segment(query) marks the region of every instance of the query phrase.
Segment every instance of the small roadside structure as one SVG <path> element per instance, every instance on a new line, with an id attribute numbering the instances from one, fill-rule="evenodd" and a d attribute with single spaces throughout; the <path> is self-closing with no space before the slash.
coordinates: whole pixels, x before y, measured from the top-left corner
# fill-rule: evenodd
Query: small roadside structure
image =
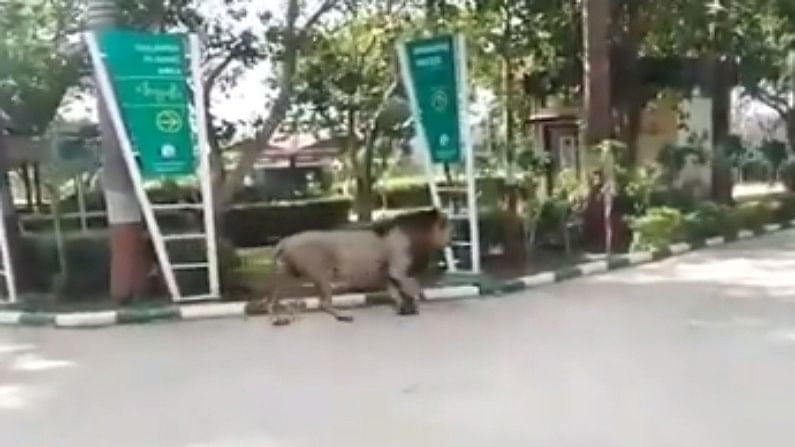
<path id="1" fill-rule="evenodd" d="M 262 151 L 251 172 L 245 179 L 247 190 L 246 196 L 252 196 L 250 201 L 287 200 L 309 198 L 331 192 L 334 172 L 349 143 L 347 136 L 335 136 L 320 138 L 310 134 L 284 134 L 275 137 Z M 234 163 L 239 155 L 239 151 L 233 149 L 227 152 L 226 163 Z M 357 137 L 355 143 L 359 145 L 363 144 L 363 138 Z"/>

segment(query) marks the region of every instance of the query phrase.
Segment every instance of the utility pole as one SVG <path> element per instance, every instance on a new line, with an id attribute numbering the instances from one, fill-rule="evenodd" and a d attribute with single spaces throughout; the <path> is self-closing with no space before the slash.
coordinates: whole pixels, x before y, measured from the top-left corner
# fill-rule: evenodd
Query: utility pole
<path id="1" fill-rule="evenodd" d="M 102 159 L 103 171 L 102 182 L 106 202 L 108 222 L 110 230 L 111 274 L 111 297 L 119 304 L 128 304 L 134 297 L 145 293 L 147 272 L 151 262 L 145 238 L 145 230 L 142 220 L 142 214 L 124 158 L 108 112 L 108 106 L 97 88 L 100 133 L 102 145 Z M 117 9 L 116 0 L 89 0 L 87 25 L 90 30 L 96 31 L 116 25 Z"/>

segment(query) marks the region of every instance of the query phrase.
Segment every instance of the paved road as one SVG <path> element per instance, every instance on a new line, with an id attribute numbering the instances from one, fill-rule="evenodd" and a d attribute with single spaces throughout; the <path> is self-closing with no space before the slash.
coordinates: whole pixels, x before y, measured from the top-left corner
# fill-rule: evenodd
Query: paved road
<path id="1" fill-rule="evenodd" d="M 358 312 L 356 325 L 339 325 L 320 315 L 306 316 L 296 326 L 274 330 L 264 319 L 173 324 L 78 332 L 0 328 L 0 446 L 17 447 L 222 447 L 560 446 L 593 447 L 772 447 L 792 444 L 795 425 L 795 232 L 699 253 L 649 267 L 572 282 L 509 298 L 426 306 L 418 319 L 399 319 L 386 308 Z"/>

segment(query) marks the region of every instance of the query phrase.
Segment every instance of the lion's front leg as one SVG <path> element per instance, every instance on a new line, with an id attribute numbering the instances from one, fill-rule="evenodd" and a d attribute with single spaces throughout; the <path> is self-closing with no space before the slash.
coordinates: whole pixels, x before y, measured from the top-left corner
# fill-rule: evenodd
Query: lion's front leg
<path id="1" fill-rule="evenodd" d="M 395 232 L 387 239 L 388 255 L 387 269 L 389 289 L 390 293 L 395 301 L 399 315 L 414 315 L 418 314 L 418 310 L 417 301 L 423 297 L 423 293 L 418 281 L 409 274 L 412 263 L 412 257 L 410 247 L 410 242 L 407 236 L 399 232 Z"/>
<path id="2" fill-rule="evenodd" d="M 390 295 L 395 303 L 399 315 L 405 316 L 418 314 L 417 300 L 414 295 L 406 292 L 406 288 L 402 285 L 400 280 L 396 279 L 390 278 L 388 289 Z"/>

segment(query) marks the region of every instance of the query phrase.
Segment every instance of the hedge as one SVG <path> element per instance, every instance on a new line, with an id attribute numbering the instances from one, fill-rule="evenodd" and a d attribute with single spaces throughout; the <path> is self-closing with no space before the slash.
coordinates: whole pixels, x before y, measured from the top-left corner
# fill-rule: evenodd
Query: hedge
<path id="1" fill-rule="evenodd" d="M 252 247 L 272 244 L 282 238 L 306 230 L 324 230 L 344 226 L 348 221 L 352 206 L 352 199 L 345 197 L 320 199 L 296 202 L 274 203 L 256 203 L 234 206 L 226 214 L 224 221 L 224 232 L 236 247 Z"/>
<path id="2" fill-rule="evenodd" d="M 107 230 L 66 235 L 64 242 L 65 253 L 68 266 L 68 274 L 62 277 L 58 261 L 55 237 L 49 236 L 22 236 L 21 241 L 25 264 L 37 266 L 27 271 L 29 282 L 22 292 L 45 293 L 53 293 L 58 299 L 70 301 L 106 295 L 109 289 L 110 263 L 109 235 Z M 195 241 L 181 241 L 168 244 L 172 262 L 203 262 L 206 258 L 206 251 L 203 243 Z M 204 294 L 207 290 L 207 276 L 205 270 L 178 272 L 177 279 L 184 294 Z M 222 283 L 227 287 L 235 287 L 234 280 L 230 275 L 241 264 L 232 247 L 222 242 L 219 251 Z"/>
<path id="3" fill-rule="evenodd" d="M 645 214 L 632 220 L 633 240 L 632 249 L 638 251 L 663 249 L 674 243 L 702 241 L 709 238 L 720 236 L 730 239 L 736 238 L 740 230 L 761 231 L 766 224 L 795 220 L 795 196 L 790 196 L 774 198 L 740 204 L 734 208 L 715 204 L 711 202 L 704 202 L 695 206 L 692 211 L 684 211 L 670 207 L 657 207 L 649 209 Z"/>

